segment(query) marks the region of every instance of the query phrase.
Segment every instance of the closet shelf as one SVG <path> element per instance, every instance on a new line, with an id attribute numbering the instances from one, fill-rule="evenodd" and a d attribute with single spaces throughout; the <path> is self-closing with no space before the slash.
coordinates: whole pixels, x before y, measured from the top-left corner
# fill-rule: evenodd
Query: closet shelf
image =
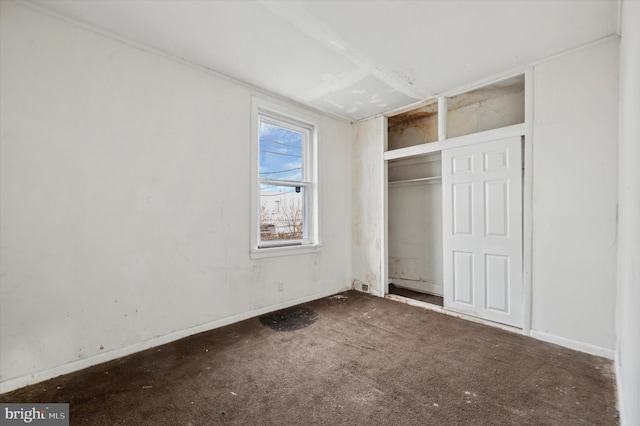
<path id="1" fill-rule="evenodd" d="M 432 181 L 433 183 L 437 183 L 437 181 L 441 180 L 441 176 L 432 176 L 434 177 L 430 177 L 411 179 L 387 182 L 390 185 L 409 183 L 424 182 Z"/>

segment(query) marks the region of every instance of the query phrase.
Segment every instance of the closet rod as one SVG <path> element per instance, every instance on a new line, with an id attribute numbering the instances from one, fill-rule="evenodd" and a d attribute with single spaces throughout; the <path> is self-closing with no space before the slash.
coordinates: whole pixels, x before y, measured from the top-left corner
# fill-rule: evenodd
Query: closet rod
<path id="1" fill-rule="evenodd" d="M 392 181 L 388 182 L 389 185 L 407 183 L 429 181 L 441 179 L 441 176 L 435 176 L 433 177 L 419 178 L 413 179 L 394 181 Z"/>

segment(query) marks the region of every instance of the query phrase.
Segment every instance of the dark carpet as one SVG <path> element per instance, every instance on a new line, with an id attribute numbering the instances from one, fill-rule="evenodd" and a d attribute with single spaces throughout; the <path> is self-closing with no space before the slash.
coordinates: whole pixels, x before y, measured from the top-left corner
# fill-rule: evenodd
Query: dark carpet
<path id="1" fill-rule="evenodd" d="M 435 305 L 442 307 L 444 306 L 443 297 L 426 293 L 419 292 L 409 289 L 396 286 L 392 284 L 389 284 L 389 294 L 392 294 L 401 296 L 416 300 L 422 301 L 430 304 Z"/>
<path id="2" fill-rule="evenodd" d="M 299 306 L 305 310 L 276 316 L 276 322 L 303 322 L 303 326 L 291 331 L 271 329 L 255 318 L 191 337 L 55 379 L 0 395 L 0 402 L 69 402 L 71 424 L 111 425 L 500 425 L 618 425 L 612 362 L 511 333 L 380 298 L 352 291 Z"/>

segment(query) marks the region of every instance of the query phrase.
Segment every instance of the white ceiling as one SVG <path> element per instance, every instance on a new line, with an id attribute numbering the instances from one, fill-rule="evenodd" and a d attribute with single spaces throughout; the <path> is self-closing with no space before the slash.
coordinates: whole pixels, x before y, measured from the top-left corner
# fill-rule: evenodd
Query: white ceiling
<path id="1" fill-rule="evenodd" d="M 388 111 L 501 72 L 513 69 L 615 33 L 617 29 L 618 0 L 544 0 L 319 1 L 121 0 L 26 0 L 38 7 L 50 10 L 106 32 L 227 75 L 327 112 L 351 119 L 358 119 Z"/>

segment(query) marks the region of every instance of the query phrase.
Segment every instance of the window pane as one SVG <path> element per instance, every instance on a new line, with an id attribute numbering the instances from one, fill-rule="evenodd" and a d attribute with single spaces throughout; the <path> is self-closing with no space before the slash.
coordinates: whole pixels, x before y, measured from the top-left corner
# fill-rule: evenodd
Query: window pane
<path id="1" fill-rule="evenodd" d="M 261 121 L 260 126 L 260 158 L 259 162 L 260 178 L 265 179 L 271 179 L 297 181 L 303 181 L 303 133 L 285 128 L 276 125 Z"/>
<path id="2" fill-rule="evenodd" d="M 305 238 L 304 222 L 305 216 L 305 187 L 299 187 L 268 185 L 262 184 L 260 190 L 260 237 L 261 241 L 276 241 L 297 240 Z"/>

